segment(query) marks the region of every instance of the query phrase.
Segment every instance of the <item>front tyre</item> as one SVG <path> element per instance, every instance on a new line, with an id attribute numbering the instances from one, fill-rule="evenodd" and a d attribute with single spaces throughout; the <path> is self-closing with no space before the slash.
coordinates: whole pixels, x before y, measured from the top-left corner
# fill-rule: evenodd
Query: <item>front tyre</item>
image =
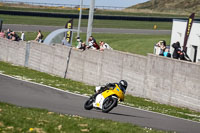
<path id="1" fill-rule="evenodd" d="M 86 110 L 90 110 L 94 107 L 93 106 L 94 99 L 91 97 L 85 102 L 84 107 Z"/>
<path id="2" fill-rule="evenodd" d="M 108 97 L 104 100 L 102 108 L 102 112 L 107 113 L 113 109 L 117 104 L 118 100 L 117 98 L 109 97 Z"/>

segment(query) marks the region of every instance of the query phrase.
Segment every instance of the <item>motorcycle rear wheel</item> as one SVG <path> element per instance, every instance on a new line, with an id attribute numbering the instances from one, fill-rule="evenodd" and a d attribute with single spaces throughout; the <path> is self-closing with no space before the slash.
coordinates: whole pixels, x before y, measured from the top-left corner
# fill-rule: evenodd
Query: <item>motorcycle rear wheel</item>
<path id="1" fill-rule="evenodd" d="M 104 100 L 102 108 L 102 112 L 107 113 L 110 111 L 117 105 L 118 99 L 112 97 L 108 97 Z"/>
<path id="2" fill-rule="evenodd" d="M 91 110 L 93 107 L 93 103 L 94 101 L 92 97 L 91 97 L 85 102 L 84 107 L 86 110 Z"/>

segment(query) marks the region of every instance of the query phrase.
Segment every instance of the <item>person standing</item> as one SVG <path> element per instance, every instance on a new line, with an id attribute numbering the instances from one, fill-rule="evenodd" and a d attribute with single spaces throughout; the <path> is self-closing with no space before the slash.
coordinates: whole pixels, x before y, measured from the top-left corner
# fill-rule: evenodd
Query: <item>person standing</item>
<path id="1" fill-rule="evenodd" d="M 25 33 L 23 31 L 21 34 L 21 37 L 20 37 L 22 41 L 25 41 Z"/>

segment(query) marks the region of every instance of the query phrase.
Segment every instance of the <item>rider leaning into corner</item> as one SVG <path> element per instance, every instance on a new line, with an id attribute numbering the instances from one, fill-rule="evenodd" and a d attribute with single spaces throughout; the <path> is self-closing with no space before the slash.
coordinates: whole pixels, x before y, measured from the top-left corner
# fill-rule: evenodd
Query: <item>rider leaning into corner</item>
<path id="1" fill-rule="evenodd" d="M 109 89 L 113 88 L 113 90 L 116 86 L 117 84 L 121 90 L 122 90 L 124 94 L 126 93 L 126 89 L 128 85 L 127 81 L 123 80 L 122 80 L 120 81 L 118 82 L 120 83 L 109 83 L 104 86 L 102 86 L 96 87 L 95 91 L 96 93 L 95 97 L 99 94 Z"/>
<path id="2" fill-rule="evenodd" d="M 126 93 L 126 89 L 128 85 L 126 81 L 124 80 L 122 80 L 118 83 L 109 83 L 104 86 L 96 87 L 95 92 L 95 94 L 93 95 L 85 102 L 84 107 L 86 110 L 90 110 L 94 108 L 103 110 L 102 111 L 102 112 L 107 113 L 113 109 L 113 108 L 117 106 L 118 102 L 119 101 L 123 101 L 124 99 L 124 94 Z"/>

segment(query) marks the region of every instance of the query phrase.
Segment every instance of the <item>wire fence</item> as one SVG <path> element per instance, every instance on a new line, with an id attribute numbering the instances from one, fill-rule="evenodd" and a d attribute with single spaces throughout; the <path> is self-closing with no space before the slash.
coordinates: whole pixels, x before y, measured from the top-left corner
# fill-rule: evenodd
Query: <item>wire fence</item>
<path id="1" fill-rule="evenodd" d="M 71 4 L 65 4 L 49 3 L 44 3 L 34 2 L 30 2 L 14 1 L 4 0 L 0 0 L 0 2 L 4 3 L 13 4 L 25 4 L 35 6 L 47 6 L 62 7 L 68 7 L 73 8 L 77 8 L 81 5 Z M 96 9 L 101 9 L 116 10 L 122 10 L 126 8 L 127 7 L 122 7 L 106 6 L 95 6 Z M 81 7 L 85 8 L 89 8 L 91 6 L 87 5 L 84 5 Z"/>

